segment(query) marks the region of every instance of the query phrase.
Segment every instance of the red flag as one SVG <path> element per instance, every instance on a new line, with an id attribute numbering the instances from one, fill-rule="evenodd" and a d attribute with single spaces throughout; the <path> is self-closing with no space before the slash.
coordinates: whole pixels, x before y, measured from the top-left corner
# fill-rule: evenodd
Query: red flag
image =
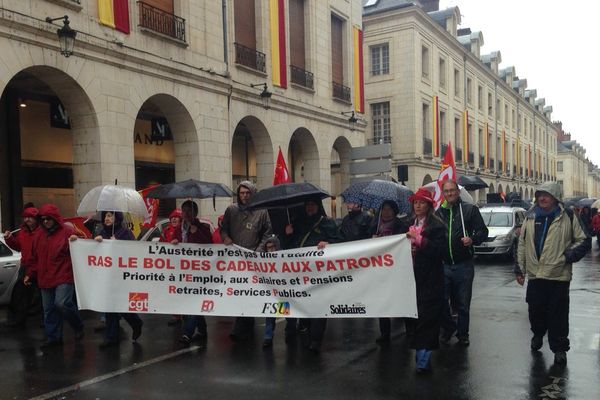
<path id="1" fill-rule="evenodd" d="M 436 209 L 440 206 L 444 199 L 442 193 L 442 186 L 443 182 L 449 179 L 455 181 L 457 179 L 456 175 L 456 171 L 451 143 L 449 141 L 442 163 L 439 175 L 437 181 L 437 185 L 436 190 L 434 195 L 435 207 Z"/>
<path id="2" fill-rule="evenodd" d="M 277 185 L 291 182 L 291 178 L 288 171 L 281 149 L 280 147 L 279 150 L 274 174 L 273 183 L 274 186 Z"/>
<path id="3" fill-rule="evenodd" d="M 64 223 L 69 223 L 75 230 L 78 236 L 88 238 L 92 238 L 92 234 L 87 228 L 84 224 L 88 219 L 85 217 L 67 217 L 63 218 Z"/>
<path id="4" fill-rule="evenodd" d="M 144 221 L 140 224 L 142 228 L 153 227 L 156 223 L 159 205 L 159 199 L 150 198 L 146 197 L 147 193 L 158 185 L 154 185 L 147 188 L 138 191 L 144 200 L 148 211 L 148 218 L 144 219 Z"/>

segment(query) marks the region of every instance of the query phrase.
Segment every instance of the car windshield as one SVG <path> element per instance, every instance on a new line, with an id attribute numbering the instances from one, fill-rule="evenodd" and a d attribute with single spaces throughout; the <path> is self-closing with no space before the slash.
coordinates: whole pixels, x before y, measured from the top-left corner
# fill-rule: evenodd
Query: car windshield
<path id="1" fill-rule="evenodd" d="M 486 211 L 482 211 L 481 214 L 486 226 L 491 227 L 511 227 L 513 223 L 513 216 L 512 212 L 500 212 Z"/>

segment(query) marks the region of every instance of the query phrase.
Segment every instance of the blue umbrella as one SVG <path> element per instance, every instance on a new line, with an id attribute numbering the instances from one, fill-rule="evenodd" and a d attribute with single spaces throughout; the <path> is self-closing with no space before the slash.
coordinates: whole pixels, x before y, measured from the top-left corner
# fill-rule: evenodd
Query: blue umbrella
<path id="1" fill-rule="evenodd" d="M 380 180 L 374 180 L 367 182 L 359 182 L 352 185 L 345 190 L 341 195 L 346 203 L 356 203 L 361 205 L 365 209 L 372 209 L 379 210 L 384 201 L 392 201 L 396 203 L 401 213 L 408 214 L 412 211 L 408 199 L 413 193 L 409 188 L 395 182 Z"/>

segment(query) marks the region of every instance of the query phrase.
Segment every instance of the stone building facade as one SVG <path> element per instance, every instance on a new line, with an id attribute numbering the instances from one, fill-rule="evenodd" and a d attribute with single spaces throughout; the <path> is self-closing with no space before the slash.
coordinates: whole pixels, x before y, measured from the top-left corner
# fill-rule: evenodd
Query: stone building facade
<path id="1" fill-rule="evenodd" d="M 408 175 L 401 178 L 413 189 L 437 179 L 447 143 L 452 143 L 458 175 L 479 175 L 490 187 L 471 193 L 476 201 L 485 201 L 486 193 L 505 192 L 520 192 L 523 198 L 532 198 L 534 188 L 539 181 L 556 180 L 557 132 L 551 121 L 552 108 L 532 89 L 527 89 L 527 81 L 518 77 L 514 67 L 500 68 L 501 51 L 482 54 L 483 33 L 459 28 L 461 16 L 457 7 L 439 11 L 439 1 L 414 2 L 382 0 L 367 2 L 363 8 L 366 110 L 369 122 L 366 139 L 375 142 L 391 142 L 394 167 Z"/>
<path id="2" fill-rule="evenodd" d="M 0 9 L 0 90 L 2 94 L 0 109 L 0 199 L 4 226 L 15 224 L 23 203 L 57 202 L 65 215 L 73 215 L 80 199 L 91 187 L 114 182 L 139 189 L 154 183 L 165 183 L 192 178 L 235 185 L 242 179 L 253 179 L 261 188 L 271 184 L 276 156 L 280 147 L 296 181 L 311 181 L 336 195 L 348 181 L 350 148 L 364 144 L 364 122 L 351 130 L 345 112 L 356 110 L 351 93 L 357 89 L 354 67 L 353 27 L 361 28 L 361 0 L 215 1 L 156 0 L 120 2 L 114 9 L 102 10 L 97 0 L 4 0 Z M 62 19 L 49 24 L 45 19 L 67 15 L 72 29 L 77 31 L 73 56 L 61 56 L 56 30 L 63 25 Z M 214 211 L 211 202 L 202 203 L 201 214 L 214 216 L 222 212 L 230 199 L 220 199 Z M 285 7 L 278 13 L 273 13 L 273 6 Z M 285 85 L 280 82 L 283 75 L 289 77 Z M 110 24 L 111 11 L 116 22 Z"/>

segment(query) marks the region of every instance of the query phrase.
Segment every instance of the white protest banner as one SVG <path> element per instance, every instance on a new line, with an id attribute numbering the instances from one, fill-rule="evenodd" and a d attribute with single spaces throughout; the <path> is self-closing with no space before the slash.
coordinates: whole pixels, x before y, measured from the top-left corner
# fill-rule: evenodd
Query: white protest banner
<path id="1" fill-rule="evenodd" d="M 320 317 L 417 317 L 416 293 L 410 245 L 404 234 L 387 237 L 330 245 L 321 250 L 309 247 L 270 253 L 257 253 L 235 246 L 183 244 L 174 245 L 166 243 L 106 240 L 100 243 L 93 240 L 78 240 L 70 243 L 79 308 L 105 312 L 140 312 L 190 315 Z"/>

